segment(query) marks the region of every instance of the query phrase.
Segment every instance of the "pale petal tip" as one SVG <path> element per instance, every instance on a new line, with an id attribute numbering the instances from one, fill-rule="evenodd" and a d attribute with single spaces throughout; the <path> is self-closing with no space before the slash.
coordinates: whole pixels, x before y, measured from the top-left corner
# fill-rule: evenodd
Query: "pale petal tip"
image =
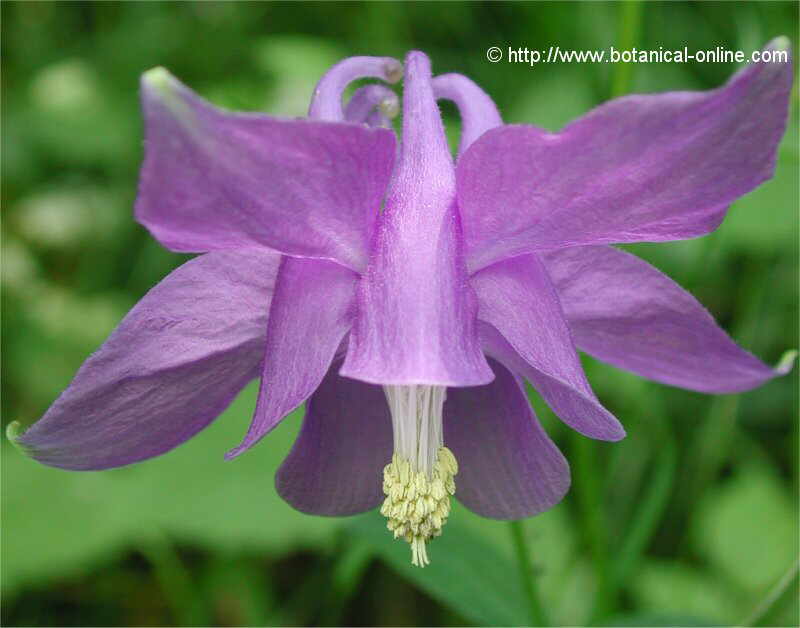
<path id="1" fill-rule="evenodd" d="M 161 91 L 169 92 L 172 91 L 172 84 L 175 79 L 165 67 L 157 66 L 145 72 L 142 76 L 142 84 Z"/>
<path id="2" fill-rule="evenodd" d="M 184 124 L 187 128 L 191 129 L 195 126 L 196 118 L 192 109 L 188 102 L 180 81 L 165 68 L 161 66 L 157 66 L 143 73 L 141 80 L 142 91 L 145 96 L 145 109 L 149 108 L 147 103 L 158 103 L 160 107 L 165 107 L 174 118 Z"/>
<path id="3" fill-rule="evenodd" d="M 767 47 L 776 50 L 790 50 L 791 46 L 791 40 L 786 36 L 780 36 L 775 38 L 769 43 Z"/>
<path id="4" fill-rule="evenodd" d="M 790 372 L 798 355 L 798 350 L 787 350 L 781 357 L 779 361 L 775 367 L 775 371 L 780 375 L 784 375 Z"/>
<path id="5" fill-rule="evenodd" d="M 6 428 L 6 436 L 13 446 L 25 455 L 29 455 L 29 450 L 23 444 L 19 442 L 19 439 L 25 430 L 19 420 L 15 420 L 8 424 Z"/>

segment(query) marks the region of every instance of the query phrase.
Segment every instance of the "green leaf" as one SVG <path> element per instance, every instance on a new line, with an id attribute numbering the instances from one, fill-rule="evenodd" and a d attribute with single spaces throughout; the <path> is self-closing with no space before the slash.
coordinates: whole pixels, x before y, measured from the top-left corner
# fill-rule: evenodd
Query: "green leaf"
<path id="1" fill-rule="evenodd" d="M 713 576 L 705 574 L 689 566 L 674 562 L 663 562 L 651 561 L 640 570 L 632 584 L 632 592 L 637 602 L 636 607 L 647 613 L 689 617 L 704 618 L 701 623 L 660 623 L 618 624 L 615 620 L 612 625 L 707 625 L 724 624 L 737 619 L 736 605 L 730 594 Z"/>
<path id="2" fill-rule="evenodd" d="M 532 557 L 532 562 L 543 606 L 554 625 L 581 625 L 586 623 L 591 609 L 592 600 L 591 596 L 596 586 L 592 569 L 586 556 L 579 547 L 576 519 L 572 513 L 570 501 L 576 497 L 570 492 L 561 504 L 526 521 L 525 530 Z M 478 516 L 456 502 L 442 536 L 447 534 L 451 524 L 456 521 L 467 528 L 471 534 L 479 537 L 484 542 L 491 545 L 515 569 L 505 577 L 518 579 L 517 564 L 507 522 L 488 519 Z"/>
<path id="3" fill-rule="evenodd" d="M 630 627 L 639 628 L 643 626 L 652 627 L 665 627 L 672 628 L 676 626 L 685 627 L 704 627 L 719 626 L 723 625 L 706 620 L 693 615 L 683 614 L 655 613 L 638 613 L 627 615 L 618 615 L 608 622 L 603 624 L 604 626 L 623 627 Z"/>
<path id="4" fill-rule="evenodd" d="M 317 82 L 328 69 L 347 55 L 337 46 L 328 41 L 313 37 L 294 35 L 284 35 L 265 38 L 257 42 L 253 50 L 253 56 L 257 66 L 272 76 L 275 82 L 270 93 L 268 111 L 273 115 L 306 115 L 310 99 Z"/>
<path id="5" fill-rule="evenodd" d="M 612 583 L 615 588 L 623 587 L 641 559 L 641 556 L 654 534 L 668 502 L 674 481 L 677 464 L 677 453 L 674 439 L 670 437 L 665 439 L 652 473 L 646 485 L 646 489 L 638 504 L 617 552 L 613 565 Z"/>
<path id="6" fill-rule="evenodd" d="M 796 532 L 797 513 L 776 472 L 764 464 L 753 462 L 743 467 L 716 493 L 705 498 L 692 522 L 692 537 L 696 550 L 733 581 L 754 595 L 773 584 L 785 570 L 790 558 L 798 554 L 798 540 Z"/>
<path id="7" fill-rule="evenodd" d="M 224 462 L 223 453 L 241 440 L 253 409 L 256 385 L 250 385 L 216 422 L 190 441 L 164 456 L 128 467 L 102 472 L 69 472 L 42 466 L 4 443 L 2 463 L 2 525 L 3 587 L 5 591 L 30 583 L 75 574 L 140 543 L 150 531 L 160 531 L 177 540 L 193 542 L 222 551 L 268 551 L 280 554 L 299 547 L 317 547 L 327 542 L 340 520 L 304 515 L 292 509 L 277 496 L 272 480 L 297 431 L 300 411 L 295 413 L 257 446 L 233 462 Z"/>
<path id="8" fill-rule="evenodd" d="M 385 525 L 385 521 L 376 511 L 357 518 L 348 529 L 354 535 L 372 545 L 376 554 L 390 566 L 439 601 L 453 608 L 466 618 L 480 625 L 527 625 L 527 606 L 520 587 L 517 566 L 488 542 L 476 535 L 455 516 L 450 518 L 441 536 L 433 541 L 427 550 L 432 563 L 424 568 L 412 567 L 409 545 L 401 540 L 394 540 Z"/>

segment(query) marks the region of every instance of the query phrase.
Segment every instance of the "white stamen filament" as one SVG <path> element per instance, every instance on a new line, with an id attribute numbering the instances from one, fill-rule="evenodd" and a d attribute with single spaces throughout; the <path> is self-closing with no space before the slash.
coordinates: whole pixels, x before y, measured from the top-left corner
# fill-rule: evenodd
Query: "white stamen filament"
<path id="1" fill-rule="evenodd" d="M 443 446 L 443 431 L 442 410 L 446 395 L 446 388 L 441 386 L 384 386 L 384 390 L 389 406 L 392 418 L 395 452 L 411 463 L 413 470 L 423 472 L 430 477 L 439 448 Z"/>
<path id="2" fill-rule="evenodd" d="M 429 563 L 425 544 L 432 538 L 440 535 L 450 511 L 450 497 L 455 491 L 454 477 L 458 469 L 454 456 L 443 444 L 443 406 L 446 396 L 445 386 L 384 386 L 393 424 L 394 454 L 391 461 L 384 469 L 383 488 L 386 498 L 380 512 L 388 518 L 387 526 L 396 538 L 404 538 L 412 547 L 412 564 L 423 567 Z"/>

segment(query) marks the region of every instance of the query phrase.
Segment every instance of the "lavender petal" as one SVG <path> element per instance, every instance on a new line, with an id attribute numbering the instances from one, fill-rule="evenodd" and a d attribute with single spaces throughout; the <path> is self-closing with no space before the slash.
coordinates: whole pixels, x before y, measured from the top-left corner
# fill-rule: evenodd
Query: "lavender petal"
<path id="1" fill-rule="evenodd" d="M 479 318 L 482 322 L 481 335 L 485 351 L 513 371 L 525 376 L 534 386 L 557 415 L 571 427 L 589 437 L 604 440 L 618 440 L 624 437 L 625 432 L 618 420 L 598 402 L 586 378 L 576 351 L 555 290 L 539 257 L 533 253 L 492 265 L 473 276 L 472 281 L 480 301 Z"/>
<path id="2" fill-rule="evenodd" d="M 381 384 L 432 384 L 458 386 L 486 383 L 493 377 L 481 351 L 475 326 L 476 302 L 468 283 L 461 248 L 460 229 L 455 204 L 454 169 L 431 85 L 430 62 L 422 53 L 412 52 L 408 55 L 405 81 L 402 152 L 385 210 L 380 216 L 369 266 L 358 285 L 358 311 L 341 375 Z"/>
<path id="3" fill-rule="evenodd" d="M 557 289 L 568 322 L 578 348 L 608 363 L 660 382 L 706 393 L 733 393 L 751 389 L 774 377 L 785 374 L 787 370 L 768 366 L 736 344 L 717 324 L 705 308 L 691 295 L 665 275 L 634 255 L 606 246 L 589 246 L 558 250 L 543 255 L 543 259 Z"/>
<path id="4" fill-rule="evenodd" d="M 352 324 L 354 294 L 357 274 L 333 262 L 284 257 L 279 270 L 267 328 L 261 386 L 253 419 L 246 435 L 241 444 L 226 454 L 227 460 L 236 457 L 251 447 L 276 426 L 283 418 L 306 400 L 321 383 L 342 340 Z"/>
<path id="5" fill-rule="evenodd" d="M 225 409 L 245 384 L 258 376 L 264 349 L 264 335 L 280 256 L 261 249 L 212 252 L 185 263 L 153 288 L 127 315 L 102 346 L 83 365 L 71 383 L 40 420 L 15 441 L 24 450 L 43 464 L 74 470 L 97 470 L 121 466 L 165 453 L 203 429 Z"/>
<path id="6" fill-rule="evenodd" d="M 145 116 L 145 157 L 141 172 L 135 216 L 162 244 L 175 251 L 194 252 L 262 245 L 292 256 L 335 260 L 357 270 L 366 264 L 368 241 L 391 175 L 395 152 L 395 137 L 391 131 L 345 123 L 279 119 L 264 115 L 233 113 L 216 108 L 193 93 L 161 68 L 147 73 L 142 82 L 142 104 Z"/>
<path id="7" fill-rule="evenodd" d="M 519 519 L 540 513 L 559 503 L 570 486 L 570 473 L 567 461 L 542 428 L 529 403 L 521 381 L 500 364 L 491 359 L 490 364 L 495 374 L 495 380 L 485 386 L 449 389 L 444 409 L 444 443 L 453 452 L 459 464 L 459 472 L 456 478 L 456 497 L 471 510 L 482 516 L 498 519 Z"/>
<path id="8" fill-rule="evenodd" d="M 336 373 L 339 365 L 334 365 L 306 404 L 306 412 L 302 427 L 294 446 L 278 471 L 276 478 L 277 492 L 294 508 L 311 514 L 338 516 L 357 514 L 375 507 L 383 500 L 382 484 L 383 467 L 392 460 L 392 424 L 385 396 L 381 387 L 341 377 Z"/>
<path id="9" fill-rule="evenodd" d="M 457 169 L 458 199 L 463 221 L 468 265 L 472 272 L 496 261 L 528 252 L 580 245 L 685 239 L 705 235 L 721 224 L 729 204 L 773 175 L 778 143 L 785 130 L 793 74 L 791 62 L 755 62 L 734 75 L 724 87 L 706 92 L 679 92 L 628 96 L 603 104 L 554 135 L 530 126 L 503 126 L 487 132 L 460 158 Z"/>

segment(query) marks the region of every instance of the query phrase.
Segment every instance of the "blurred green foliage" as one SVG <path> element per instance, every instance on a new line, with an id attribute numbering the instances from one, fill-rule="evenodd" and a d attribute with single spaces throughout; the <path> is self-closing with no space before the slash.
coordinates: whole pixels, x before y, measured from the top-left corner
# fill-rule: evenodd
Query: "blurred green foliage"
<path id="1" fill-rule="evenodd" d="M 138 75 L 160 64 L 220 106 L 303 116 L 315 81 L 330 64 L 351 54 L 403 55 L 411 47 L 430 53 L 436 72 L 458 71 L 470 75 L 494 97 L 508 122 L 530 122 L 553 130 L 610 96 L 621 80 L 627 92 L 712 88 L 736 69 L 727 64 L 645 65 L 520 65 L 486 62 L 485 49 L 492 45 L 599 49 L 625 42 L 645 48 L 666 47 L 757 49 L 777 34 L 795 35 L 798 23 L 796 3 L 568 3 L 2 3 L 2 189 L 3 421 L 34 422 L 69 381 L 79 365 L 146 290 L 186 258 L 161 249 L 131 218 L 142 140 L 137 98 Z M 224 464 L 221 455 L 243 435 L 255 401 L 252 385 L 215 424 L 189 443 L 158 459 L 105 473 L 69 473 L 39 466 L 2 443 L 2 621 L 4 625 L 459 625 L 514 625 L 528 622 L 507 526 L 457 508 L 425 571 L 410 568 L 407 548 L 391 539 L 376 512 L 347 520 L 299 515 L 277 497 L 271 480 L 300 423 L 299 411 L 243 458 Z M 797 560 L 797 376 L 791 375 L 745 395 L 713 398 L 654 384 L 588 359 L 585 367 L 601 400 L 625 422 L 629 437 L 618 444 L 593 442 L 569 433 L 532 392 L 537 412 L 574 467 L 573 490 L 559 507 L 526 523 L 540 595 L 553 623 L 568 625 L 724 625 L 745 619 Z M 798 343 L 798 128 L 795 90 L 792 121 L 782 145 L 776 177 L 737 203 L 718 232 L 696 241 L 631 247 L 695 293 L 736 339 L 769 362 Z M 768 625 L 798 625 L 797 577 L 758 622 Z M 457 137 L 455 110 L 444 105 L 448 129 Z"/>

